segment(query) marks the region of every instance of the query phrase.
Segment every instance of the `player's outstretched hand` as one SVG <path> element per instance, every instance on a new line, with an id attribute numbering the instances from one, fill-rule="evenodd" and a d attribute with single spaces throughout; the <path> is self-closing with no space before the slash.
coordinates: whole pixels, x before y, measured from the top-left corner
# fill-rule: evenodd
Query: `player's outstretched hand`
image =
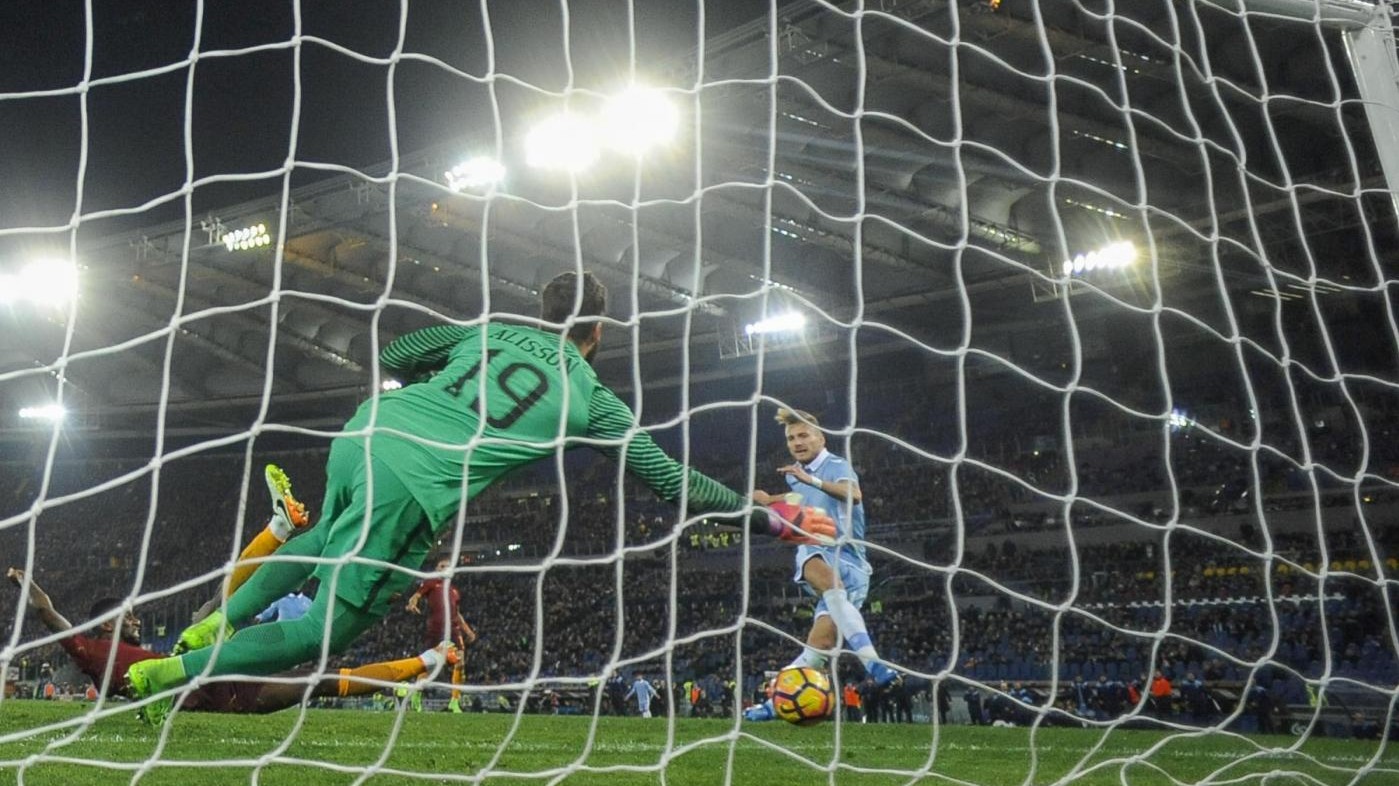
<path id="1" fill-rule="evenodd" d="M 837 534 L 834 520 L 822 510 L 809 506 L 804 507 L 785 501 L 775 501 L 768 508 L 770 533 L 784 541 L 801 544 L 833 545 Z"/>
<path id="2" fill-rule="evenodd" d="M 22 584 L 24 577 L 24 571 L 21 569 L 11 567 L 6 570 L 6 578 L 16 585 L 18 586 Z"/>

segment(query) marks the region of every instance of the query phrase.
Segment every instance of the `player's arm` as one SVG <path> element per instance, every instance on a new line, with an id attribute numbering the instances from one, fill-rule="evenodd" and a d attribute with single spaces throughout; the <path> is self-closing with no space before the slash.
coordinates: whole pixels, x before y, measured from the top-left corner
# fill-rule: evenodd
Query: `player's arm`
<path id="1" fill-rule="evenodd" d="M 808 473 L 798 462 L 778 468 L 779 473 L 790 476 L 802 483 L 813 487 L 843 502 L 858 504 L 862 501 L 862 496 L 857 482 L 852 478 L 842 478 L 835 480 L 825 480 Z"/>
<path id="2" fill-rule="evenodd" d="M 427 582 L 423 582 L 419 586 L 409 597 L 404 608 L 411 613 L 416 614 L 421 614 L 420 601 L 430 590 L 429 586 Z"/>
<path id="3" fill-rule="evenodd" d="M 474 335 L 477 329 L 454 325 L 440 325 L 421 329 L 401 336 L 382 349 L 379 356 L 379 361 L 384 373 L 406 382 L 421 381 L 442 368 L 446 363 L 454 347 Z"/>
<path id="4" fill-rule="evenodd" d="M 475 643 L 478 637 L 471 625 L 458 613 L 458 620 L 464 642 L 466 646 L 470 646 Z"/>
<path id="5" fill-rule="evenodd" d="M 32 578 L 30 582 L 29 603 L 30 607 L 36 610 L 44 626 L 52 632 L 62 632 L 72 629 L 71 623 L 55 609 L 50 597 Z M 22 587 L 25 580 L 25 572 L 21 569 L 11 567 L 7 570 L 6 577 L 18 587 Z"/>
<path id="6" fill-rule="evenodd" d="M 683 488 L 688 486 L 687 507 L 691 514 L 722 516 L 738 519 L 749 505 L 741 495 L 697 470 L 688 470 L 664 452 L 646 431 L 632 431 L 634 417 L 629 408 L 608 388 L 599 384 L 594 390 L 589 407 L 588 438 L 604 440 L 626 440 L 624 449 L 618 445 L 601 445 L 597 448 L 614 460 L 624 461 L 626 469 L 667 502 L 678 503 Z M 747 528 L 753 532 L 777 536 L 787 540 L 809 540 L 805 533 L 831 539 L 835 533 L 834 522 L 827 516 L 817 514 L 815 510 L 777 503 L 777 507 L 753 509 L 747 516 Z M 806 519 L 806 527 L 795 519 Z"/>

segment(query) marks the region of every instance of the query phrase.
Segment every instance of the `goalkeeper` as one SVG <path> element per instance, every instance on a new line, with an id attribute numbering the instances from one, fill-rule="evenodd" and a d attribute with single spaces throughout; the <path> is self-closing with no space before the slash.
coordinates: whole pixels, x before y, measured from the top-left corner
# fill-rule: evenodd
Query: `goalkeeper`
<path id="1" fill-rule="evenodd" d="M 607 291 L 594 275 L 568 272 L 555 277 L 542 291 L 542 322 L 568 325 L 565 341 L 557 333 L 513 324 L 429 327 L 401 337 L 382 350 L 380 362 L 387 373 L 412 384 L 365 402 L 330 448 L 323 521 L 307 534 L 291 540 L 278 554 L 299 559 L 266 563 L 218 610 L 180 635 L 180 656 L 134 664 L 126 674 L 132 696 L 143 698 L 181 686 L 197 675 L 270 674 L 321 656 L 323 639 L 330 654 L 337 654 L 388 612 L 390 600 L 408 589 L 418 568 L 443 532 L 461 516 L 462 507 L 507 472 L 577 446 L 587 445 L 618 461 L 666 501 L 678 501 L 684 488 L 690 513 L 747 517 L 749 529 L 795 542 L 828 539 L 835 531 L 830 517 L 783 503 L 755 510 L 740 494 L 668 457 L 645 431 L 635 429 L 633 412 L 596 377 L 590 363 L 600 344 Z M 250 617 L 315 573 L 322 589 L 308 613 L 298 620 L 248 627 L 210 648 L 236 621 Z"/>

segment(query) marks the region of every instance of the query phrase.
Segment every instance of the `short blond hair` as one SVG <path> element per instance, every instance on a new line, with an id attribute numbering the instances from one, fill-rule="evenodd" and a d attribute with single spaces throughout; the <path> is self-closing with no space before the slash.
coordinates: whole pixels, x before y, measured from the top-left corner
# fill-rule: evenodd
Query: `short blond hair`
<path id="1" fill-rule="evenodd" d="M 800 425 L 809 425 L 819 430 L 820 426 L 818 419 L 812 414 L 806 411 L 783 408 L 779 408 L 776 415 L 776 421 L 785 427 Z"/>

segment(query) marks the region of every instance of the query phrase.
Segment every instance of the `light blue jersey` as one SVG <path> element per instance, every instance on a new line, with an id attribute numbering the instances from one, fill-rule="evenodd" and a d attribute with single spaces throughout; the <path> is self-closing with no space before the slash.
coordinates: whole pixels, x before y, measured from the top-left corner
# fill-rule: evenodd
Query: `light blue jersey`
<path id="1" fill-rule="evenodd" d="M 796 557 L 795 580 L 805 586 L 802 576 L 803 567 L 810 558 L 819 557 L 838 570 L 840 578 L 850 600 L 857 608 L 862 605 L 867 592 L 872 569 L 866 558 L 864 505 L 850 503 L 829 495 L 818 487 L 801 482 L 792 475 L 786 477 L 790 489 L 802 497 L 802 505 L 823 509 L 835 520 L 837 529 L 837 542 L 836 546 L 802 545 L 798 547 Z M 804 465 L 804 470 L 818 480 L 830 483 L 845 481 L 859 487 L 858 475 L 847 460 L 824 449 L 808 464 Z M 818 603 L 816 611 L 818 615 L 825 611 L 824 600 Z"/>
<path id="2" fill-rule="evenodd" d="M 650 711 L 652 698 L 660 697 L 652 685 L 642 677 L 637 677 L 623 700 L 636 696 L 638 703 L 638 708 L 643 717 L 651 717 Z"/>
<path id="3" fill-rule="evenodd" d="M 312 599 L 300 592 L 292 592 L 275 601 L 268 607 L 254 618 L 257 623 L 295 620 L 305 615 L 312 604 Z"/>

